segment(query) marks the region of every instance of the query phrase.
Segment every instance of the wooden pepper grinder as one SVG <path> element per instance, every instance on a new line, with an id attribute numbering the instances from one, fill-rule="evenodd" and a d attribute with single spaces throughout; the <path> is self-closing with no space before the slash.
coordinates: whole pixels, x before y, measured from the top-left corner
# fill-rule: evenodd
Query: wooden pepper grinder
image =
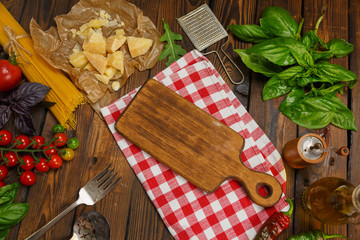
<path id="1" fill-rule="evenodd" d="M 333 146 L 327 147 L 327 145 L 323 138 L 316 134 L 312 133 L 309 133 L 297 138 L 290 141 L 284 146 L 283 151 L 283 155 L 284 159 L 290 167 L 299 169 L 306 167 L 310 165 L 319 163 L 327 157 L 329 157 L 336 153 L 337 154 L 343 156 L 347 156 L 350 152 L 347 147 L 341 147 L 337 152 Z"/>

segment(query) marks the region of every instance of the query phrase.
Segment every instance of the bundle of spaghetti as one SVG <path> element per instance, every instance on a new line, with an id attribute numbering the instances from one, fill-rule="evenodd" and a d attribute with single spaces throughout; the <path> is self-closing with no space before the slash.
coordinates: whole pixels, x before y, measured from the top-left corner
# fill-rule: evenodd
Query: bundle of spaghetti
<path id="1" fill-rule="evenodd" d="M 37 82 L 50 87 L 51 89 L 45 98 L 46 101 L 57 103 L 50 108 L 51 111 L 60 124 L 61 124 L 65 127 L 71 126 L 74 130 L 76 125 L 74 110 L 75 111 L 76 107 L 85 102 L 85 98 L 81 93 L 65 75 L 62 71 L 53 67 L 49 64 L 39 55 L 36 52 L 31 38 L 4 6 L 1 2 L 0 5 L 0 45 L 5 46 L 11 44 L 16 45 L 12 48 L 16 53 L 19 66 L 27 80 L 31 82 Z"/>

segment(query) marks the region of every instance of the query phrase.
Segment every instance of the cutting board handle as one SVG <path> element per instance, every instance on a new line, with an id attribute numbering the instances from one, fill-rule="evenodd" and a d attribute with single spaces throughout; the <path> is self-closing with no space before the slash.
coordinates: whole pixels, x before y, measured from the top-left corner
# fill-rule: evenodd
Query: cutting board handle
<path id="1" fill-rule="evenodd" d="M 263 172 L 254 171 L 248 168 L 243 165 L 242 170 L 234 172 L 233 178 L 240 182 L 244 188 L 247 194 L 252 201 L 257 204 L 264 207 L 269 207 L 274 205 L 278 202 L 281 197 L 282 193 L 283 193 L 281 185 L 276 178 L 270 175 Z M 267 194 L 266 196 L 262 196 L 259 192 L 260 187 L 265 187 Z"/>

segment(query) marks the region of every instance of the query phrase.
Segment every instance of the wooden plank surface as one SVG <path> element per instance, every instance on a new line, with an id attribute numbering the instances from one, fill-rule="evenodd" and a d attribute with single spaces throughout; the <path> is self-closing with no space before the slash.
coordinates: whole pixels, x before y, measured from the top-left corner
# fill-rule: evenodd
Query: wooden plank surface
<path id="1" fill-rule="evenodd" d="M 360 15 L 358 14 L 360 10 L 360 1 L 349 1 L 348 36 L 349 40 L 354 46 L 354 53 L 350 55 L 349 60 L 349 69 L 352 71 L 358 76 L 360 75 L 360 63 L 359 59 L 360 53 Z M 360 166 L 360 150 L 356 147 L 360 145 L 360 136 L 358 132 L 351 132 L 348 136 L 348 144 L 351 148 L 351 152 L 350 156 L 348 160 L 347 168 L 347 178 L 355 185 L 360 185 L 360 176 L 359 172 Z M 360 101 L 360 89 L 357 85 L 349 94 L 349 98 L 351 109 L 356 116 L 360 116 L 360 104 L 358 104 Z M 347 229 L 349 238 L 354 239 L 360 238 L 360 225 L 349 225 Z M 356 117 L 356 122 L 357 126 L 360 127 L 360 118 Z"/>
<path id="2" fill-rule="evenodd" d="M 250 103 L 249 112 L 267 135 L 280 153 L 281 154 L 283 146 L 289 141 L 297 137 L 297 129 L 296 125 L 278 111 L 279 107 L 284 98 L 282 97 L 264 102 L 262 99 L 262 90 L 266 82 L 267 78 L 260 74 L 252 73 L 251 72 L 250 99 Z M 259 19 L 261 16 L 263 10 L 268 6 L 279 6 L 287 9 L 294 18 L 299 22 L 302 15 L 301 8 L 302 10 L 302 1 L 271 0 L 265 1 L 257 1 L 256 15 L 253 24 L 259 24 Z M 294 200 L 296 200 L 294 195 L 295 183 L 294 184 L 296 174 L 294 170 L 289 167 L 284 163 L 287 177 L 286 196 Z M 293 228 L 299 225 L 295 220 L 290 223 L 289 228 L 285 230 L 279 239 L 286 239 L 294 233 Z M 294 211 L 294 216 L 298 212 Z M 295 207 L 299 207 L 296 204 Z"/>
<path id="3" fill-rule="evenodd" d="M 92 210 L 98 210 L 108 219 L 113 239 L 172 239 L 172 237 L 116 144 L 103 120 L 95 113 L 89 105 L 83 105 L 75 112 L 78 122 L 76 131 L 67 131 L 70 136 L 76 136 L 81 143 L 74 160 L 63 165 L 61 169 L 43 174 L 37 174 L 37 183 L 30 188 L 21 187 L 15 201 L 25 201 L 31 204 L 30 211 L 19 225 L 11 229 L 8 239 L 23 239 L 57 215 L 77 198 L 78 189 L 110 162 L 123 178 L 118 187 L 103 200 L 94 206 L 90 207 L 82 206 L 70 213 L 48 232 L 44 239 L 70 239 L 73 223 L 80 214 Z M 285 163 L 287 178 L 286 196 L 295 199 L 295 213 L 290 226 L 278 239 L 285 239 L 292 234 L 316 228 L 322 229 L 326 232 L 344 234 L 353 239 L 360 239 L 360 227 L 355 225 L 333 226 L 323 225 L 304 212 L 301 205 L 301 195 L 308 185 L 317 179 L 326 176 L 338 176 L 349 180 L 355 185 L 360 184 L 359 167 L 360 149 L 357 147 L 360 143 L 359 133 L 349 132 L 332 127 L 317 131 L 311 131 L 297 126 L 279 112 L 278 108 L 283 98 L 262 102 L 261 94 L 266 78 L 250 71 L 241 63 L 240 58 L 231 50 L 235 48 L 248 48 L 251 44 L 240 41 L 230 34 L 230 40 L 224 49 L 243 71 L 249 92 L 249 96 L 238 94 L 235 90 L 236 86 L 231 84 L 220 64 L 213 54 L 208 56 L 211 61 L 227 83 L 270 139 L 280 153 L 285 143 L 307 132 L 316 132 L 324 135 L 329 145 L 339 147 L 344 145 L 349 147 L 351 152 L 350 157 L 337 157 L 333 160 L 325 161 L 320 164 L 299 170 L 290 169 Z M 327 4 L 327 10 L 318 34 L 326 41 L 332 38 L 343 38 L 354 44 L 355 51 L 348 57 L 336 59 L 332 62 L 350 69 L 359 76 L 360 32 L 359 1 L 341 0 L 228 0 L 224 1 L 206 0 L 208 4 L 224 27 L 230 24 L 257 24 L 264 8 L 271 5 L 284 7 L 294 16 L 297 22 L 304 16 L 304 30 L 311 30 L 321 13 L 322 6 Z M 35 1 L 13 0 L 14 1 L 0 0 L 4 4 L 23 27 L 28 31 L 30 18 L 34 18 L 44 30 L 55 25 L 53 18 L 60 14 L 66 14 L 77 1 L 73 0 Z M 173 31 L 183 35 L 182 46 L 188 51 L 192 50 L 193 46 L 174 18 L 184 15 L 202 4 L 203 0 L 163 0 L 153 1 L 129 0 L 141 9 L 155 24 L 160 32 L 163 33 L 162 18 L 166 20 Z M 165 61 L 160 61 L 149 71 L 134 73 L 118 94 L 119 97 L 142 84 L 146 80 L 165 68 Z M 52 126 L 57 123 L 52 114 L 46 110 L 38 109 L 33 114 L 37 133 L 50 139 Z M 348 90 L 341 98 L 352 110 L 356 116 L 357 126 L 360 127 L 360 92 L 358 84 L 353 90 Z M 241 77 L 226 57 L 220 54 L 232 76 L 237 80 Z M 223 41 L 209 47 L 206 51 L 215 50 L 219 51 Z M 15 132 L 14 126 L 10 123 L 5 128 Z M 8 181 L 16 181 L 16 174 L 11 174 Z"/>

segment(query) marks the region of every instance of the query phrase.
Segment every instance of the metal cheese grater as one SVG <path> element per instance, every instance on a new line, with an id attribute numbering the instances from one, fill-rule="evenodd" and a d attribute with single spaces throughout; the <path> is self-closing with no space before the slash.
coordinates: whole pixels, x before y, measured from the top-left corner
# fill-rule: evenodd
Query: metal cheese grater
<path id="1" fill-rule="evenodd" d="M 206 55 L 211 53 L 215 53 L 220 61 L 228 77 L 233 84 L 240 84 L 244 81 L 244 76 L 242 72 L 239 68 L 224 51 L 223 48 L 228 42 L 229 40 L 228 34 L 217 19 L 216 17 L 207 4 L 203 4 L 198 8 L 187 14 L 177 19 L 178 22 L 189 38 L 197 50 L 201 51 L 205 49 L 211 45 L 225 38 L 227 38 L 226 42 L 221 46 L 221 50 L 226 57 L 227 57 L 240 73 L 242 76 L 242 80 L 238 82 L 233 81 L 228 72 L 217 51 L 212 51 L 202 54 Z"/>

